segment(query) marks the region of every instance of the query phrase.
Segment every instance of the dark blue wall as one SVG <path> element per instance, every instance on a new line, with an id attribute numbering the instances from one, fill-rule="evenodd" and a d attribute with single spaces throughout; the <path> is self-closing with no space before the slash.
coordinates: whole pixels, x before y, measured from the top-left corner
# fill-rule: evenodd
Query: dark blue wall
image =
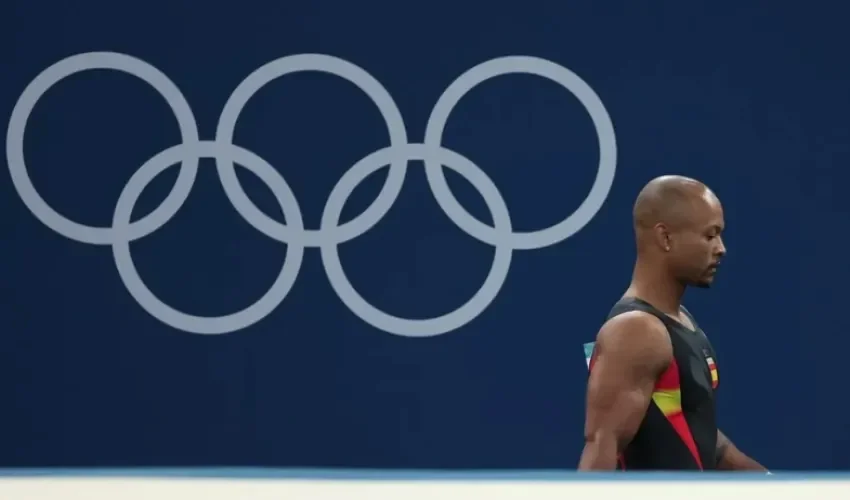
<path id="1" fill-rule="evenodd" d="M 225 465 L 494 468 L 573 468 L 581 450 L 586 369 L 582 350 L 628 282 L 633 259 L 630 207 L 638 188 L 652 176 L 671 172 L 700 177 L 717 191 L 726 207 L 728 258 L 713 290 L 690 292 L 686 302 L 711 337 L 718 353 L 721 427 L 743 448 L 774 469 L 850 469 L 846 374 L 850 319 L 846 313 L 847 237 L 850 92 L 845 7 L 801 7 L 799 3 L 595 2 L 501 3 L 397 2 L 15 2 L 1 16 L 0 116 L 12 121 L 0 190 L 2 301 L 0 465 Z M 174 110 L 144 81 L 116 71 L 86 71 L 57 82 L 33 107 L 21 146 L 22 93 L 42 71 L 68 56 L 107 50 L 139 58 L 176 84 L 194 116 L 183 124 L 211 142 L 228 98 L 249 74 L 280 56 L 324 53 L 359 67 L 386 88 L 397 147 L 377 155 L 397 162 L 368 176 L 342 207 L 342 230 L 321 217 L 333 189 L 355 163 L 391 143 L 387 123 L 365 93 L 340 77 L 315 72 L 287 75 L 258 90 L 235 121 L 234 148 L 181 136 Z M 480 63 L 503 56 L 534 56 L 568 68 L 598 95 L 616 134 L 616 174 L 599 211 L 571 238 L 509 235 L 553 226 L 580 207 L 595 180 L 601 151 L 591 116 L 567 89 L 536 75 L 508 75 L 488 80 L 465 95 L 449 115 L 441 144 L 475 164 L 439 150 L 425 128 L 437 100 L 457 77 Z M 186 140 L 187 147 L 170 150 L 171 160 L 187 159 L 181 179 L 173 165 L 142 191 L 129 228 L 120 221 L 132 193 L 124 193 L 114 229 L 95 232 L 34 217 L 20 172 L 22 150 L 32 185 L 54 212 L 81 224 L 110 227 L 122 189 L 149 158 Z M 399 323 L 362 320 L 334 291 L 323 264 L 337 247 L 345 275 L 366 302 L 394 316 L 421 320 L 450 313 L 475 295 L 496 260 L 494 279 L 507 269 L 504 283 L 488 281 L 484 293 L 499 293 L 444 321 Z M 285 261 L 290 262 L 272 300 L 234 319 L 188 322 L 172 313 L 160 322 L 158 305 L 142 307 L 122 279 L 139 295 L 122 251 L 128 240 L 139 278 L 166 304 L 189 315 L 222 316 L 247 308 L 273 285 Z M 266 162 L 284 178 L 269 186 L 240 166 L 237 176 L 259 213 L 239 198 L 230 202 L 211 158 L 202 159 L 191 188 L 191 155 L 202 153 L 228 160 L 243 160 L 261 175 Z M 398 161 L 405 154 L 452 162 L 445 175 L 460 203 L 492 231 L 435 202 L 421 161 Z M 66 64 L 123 62 L 136 69 L 140 61 L 82 57 Z M 262 315 L 264 319 L 221 336 L 190 333 L 178 327 L 211 332 L 243 325 Z M 604 122 L 602 164 L 614 159 Z M 360 218 L 388 181 L 381 202 Z M 350 175 L 380 167 L 371 160 Z M 296 200 L 306 232 L 297 230 Z M 154 212 L 178 181 L 168 205 Z"/>

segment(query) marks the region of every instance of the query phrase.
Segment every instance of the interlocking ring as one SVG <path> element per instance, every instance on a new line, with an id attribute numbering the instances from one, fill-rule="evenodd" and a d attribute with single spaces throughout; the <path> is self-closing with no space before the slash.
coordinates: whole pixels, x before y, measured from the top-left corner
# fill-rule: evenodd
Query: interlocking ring
<path id="1" fill-rule="evenodd" d="M 156 68 L 137 58 L 114 52 L 91 52 L 71 56 L 47 68 L 27 86 L 13 110 L 7 132 L 7 160 L 14 185 L 23 202 L 42 223 L 63 236 L 84 243 L 111 246 L 118 272 L 129 292 L 148 313 L 173 328 L 196 334 L 223 334 L 243 329 L 265 318 L 285 299 L 297 278 L 306 248 L 319 248 L 329 282 L 343 303 L 365 322 L 388 333 L 409 337 L 431 337 L 463 327 L 483 312 L 500 292 L 509 271 L 513 251 L 540 248 L 562 242 L 583 228 L 604 204 L 614 180 L 617 150 L 613 124 L 601 100 L 583 80 L 568 69 L 548 60 L 526 56 L 495 58 L 475 66 L 456 79 L 439 98 L 427 123 L 424 143 L 409 143 L 402 115 L 388 91 L 364 69 L 344 60 L 323 54 L 301 54 L 279 58 L 257 69 L 239 84 L 223 108 L 214 140 L 200 140 L 191 107 L 175 84 Z M 111 227 L 93 227 L 71 221 L 51 208 L 39 195 L 29 178 L 23 154 L 24 132 L 32 110 L 44 92 L 66 77 L 89 69 L 112 69 L 132 74 L 154 87 L 164 98 L 176 116 L 183 141 L 148 159 L 131 177 L 117 201 Z M 586 199 L 568 218 L 547 228 L 528 232 L 514 232 L 506 203 L 491 179 L 469 159 L 440 145 L 442 134 L 451 111 L 465 94 L 486 79 L 512 73 L 529 73 L 553 80 L 575 95 L 588 112 L 596 129 L 600 154 L 596 179 Z M 377 105 L 387 127 L 391 144 L 362 158 L 342 176 L 328 197 L 318 229 L 305 229 L 298 201 L 283 177 L 261 157 L 232 143 L 236 120 L 249 99 L 263 86 L 284 75 L 308 70 L 325 72 L 344 78 L 361 89 Z M 287 245 L 287 253 L 278 276 L 267 292 L 255 303 L 236 313 L 215 317 L 195 316 L 176 310 L 156 297 L 140 278 L 131 256 L 129 243 L 157 230 L 176 214 L 190 194 L 201 158 L 213 158 L 225 193 L 239 214 L 261 233 Z M 410 160 L 422 160 L 435 200 L 457 226 L 475 238 L 496 247 L 490 273 L 476 293 L 456 310 L 438 317 L 416 320 L 397 317 L 375 308 L 358 293 L 345 275 L 338 253 L 338 245 L 361 235 L 381 221 L 399 196 Z M 375 201 L 362 213 L 343 225 L 338 224 L 342 208 L 356 186 L 372 173 L 386 165 L 390 169 L 386 181 Z M 131 213 L 142 191 L 159 173 L 176 164 L 181 164 L 177 182 L 161 205 L 142 219 L 131 223 Z M 492 228 L 471 216 L 451 193 L 442 170 L 445 166 L 462 175 L 481 193 L 494 221 Z M 250 170 L 270 187 L 282 209 L 286 224 L 276 221 L 257 208 L 244 191 L 235 173 L 235 164 Z"/>

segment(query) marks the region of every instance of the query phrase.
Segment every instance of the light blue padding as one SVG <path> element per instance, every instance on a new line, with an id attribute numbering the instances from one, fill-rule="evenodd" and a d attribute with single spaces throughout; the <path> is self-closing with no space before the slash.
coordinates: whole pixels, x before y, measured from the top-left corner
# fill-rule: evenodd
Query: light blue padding
<path id="1" fill-rule="evenodd" d="M 584 350 L 586 361 L 589 367 L 589 363 L 592 355 L 595 342 L 589 342 L 584 344 Z"/>

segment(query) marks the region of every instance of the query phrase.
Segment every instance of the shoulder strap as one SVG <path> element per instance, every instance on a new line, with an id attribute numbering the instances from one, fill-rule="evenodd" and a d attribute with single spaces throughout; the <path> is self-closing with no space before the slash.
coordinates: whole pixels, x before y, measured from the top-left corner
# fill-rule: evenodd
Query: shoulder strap
<path id="1" fill-rule="evenodd" d="M 681 310 L 688 318 L 692 323 L 693 325 L 695 330 L 701 330 L 693 315 L 692 315 L 684 305 L 683 305 L 679 307 L 681 308 Z"/>
<path id="2" fill-rule="evenodd" d="M 608 318 L 609 319 L 624 313 L 636 310 L 651 314 L 661 320 L 666 324 L 669 319 L 666 314 L 665 314 L 648 303 L 636 297 L 625 297 L 621 299 L 614 305 L 609 313 Z"/>

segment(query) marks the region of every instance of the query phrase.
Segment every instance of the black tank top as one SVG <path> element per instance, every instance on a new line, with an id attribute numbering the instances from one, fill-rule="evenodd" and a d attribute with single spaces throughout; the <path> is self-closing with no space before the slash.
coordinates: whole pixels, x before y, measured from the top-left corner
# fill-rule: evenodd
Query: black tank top
<path id="1" fill-rule="evenodd" d="M 673 349 L 673 361 L 656 382 L 652 399 L 644 419 L 632 441 L 620 456 L 620 465 L 625 470 L 711 470 L 716 468 L 717 426 L 715 412 L 715 394 L 718 384 L 715 353 L 708 339 L 689 312 L 682 306 L 682 311 L 693 323 L 695 330 L 691 330 L 646 302 L 636 298 L 622 298 L 611 310 L 608 318 L 633 310 L 643 311 L 659 318 L 667 328 Z"/>

